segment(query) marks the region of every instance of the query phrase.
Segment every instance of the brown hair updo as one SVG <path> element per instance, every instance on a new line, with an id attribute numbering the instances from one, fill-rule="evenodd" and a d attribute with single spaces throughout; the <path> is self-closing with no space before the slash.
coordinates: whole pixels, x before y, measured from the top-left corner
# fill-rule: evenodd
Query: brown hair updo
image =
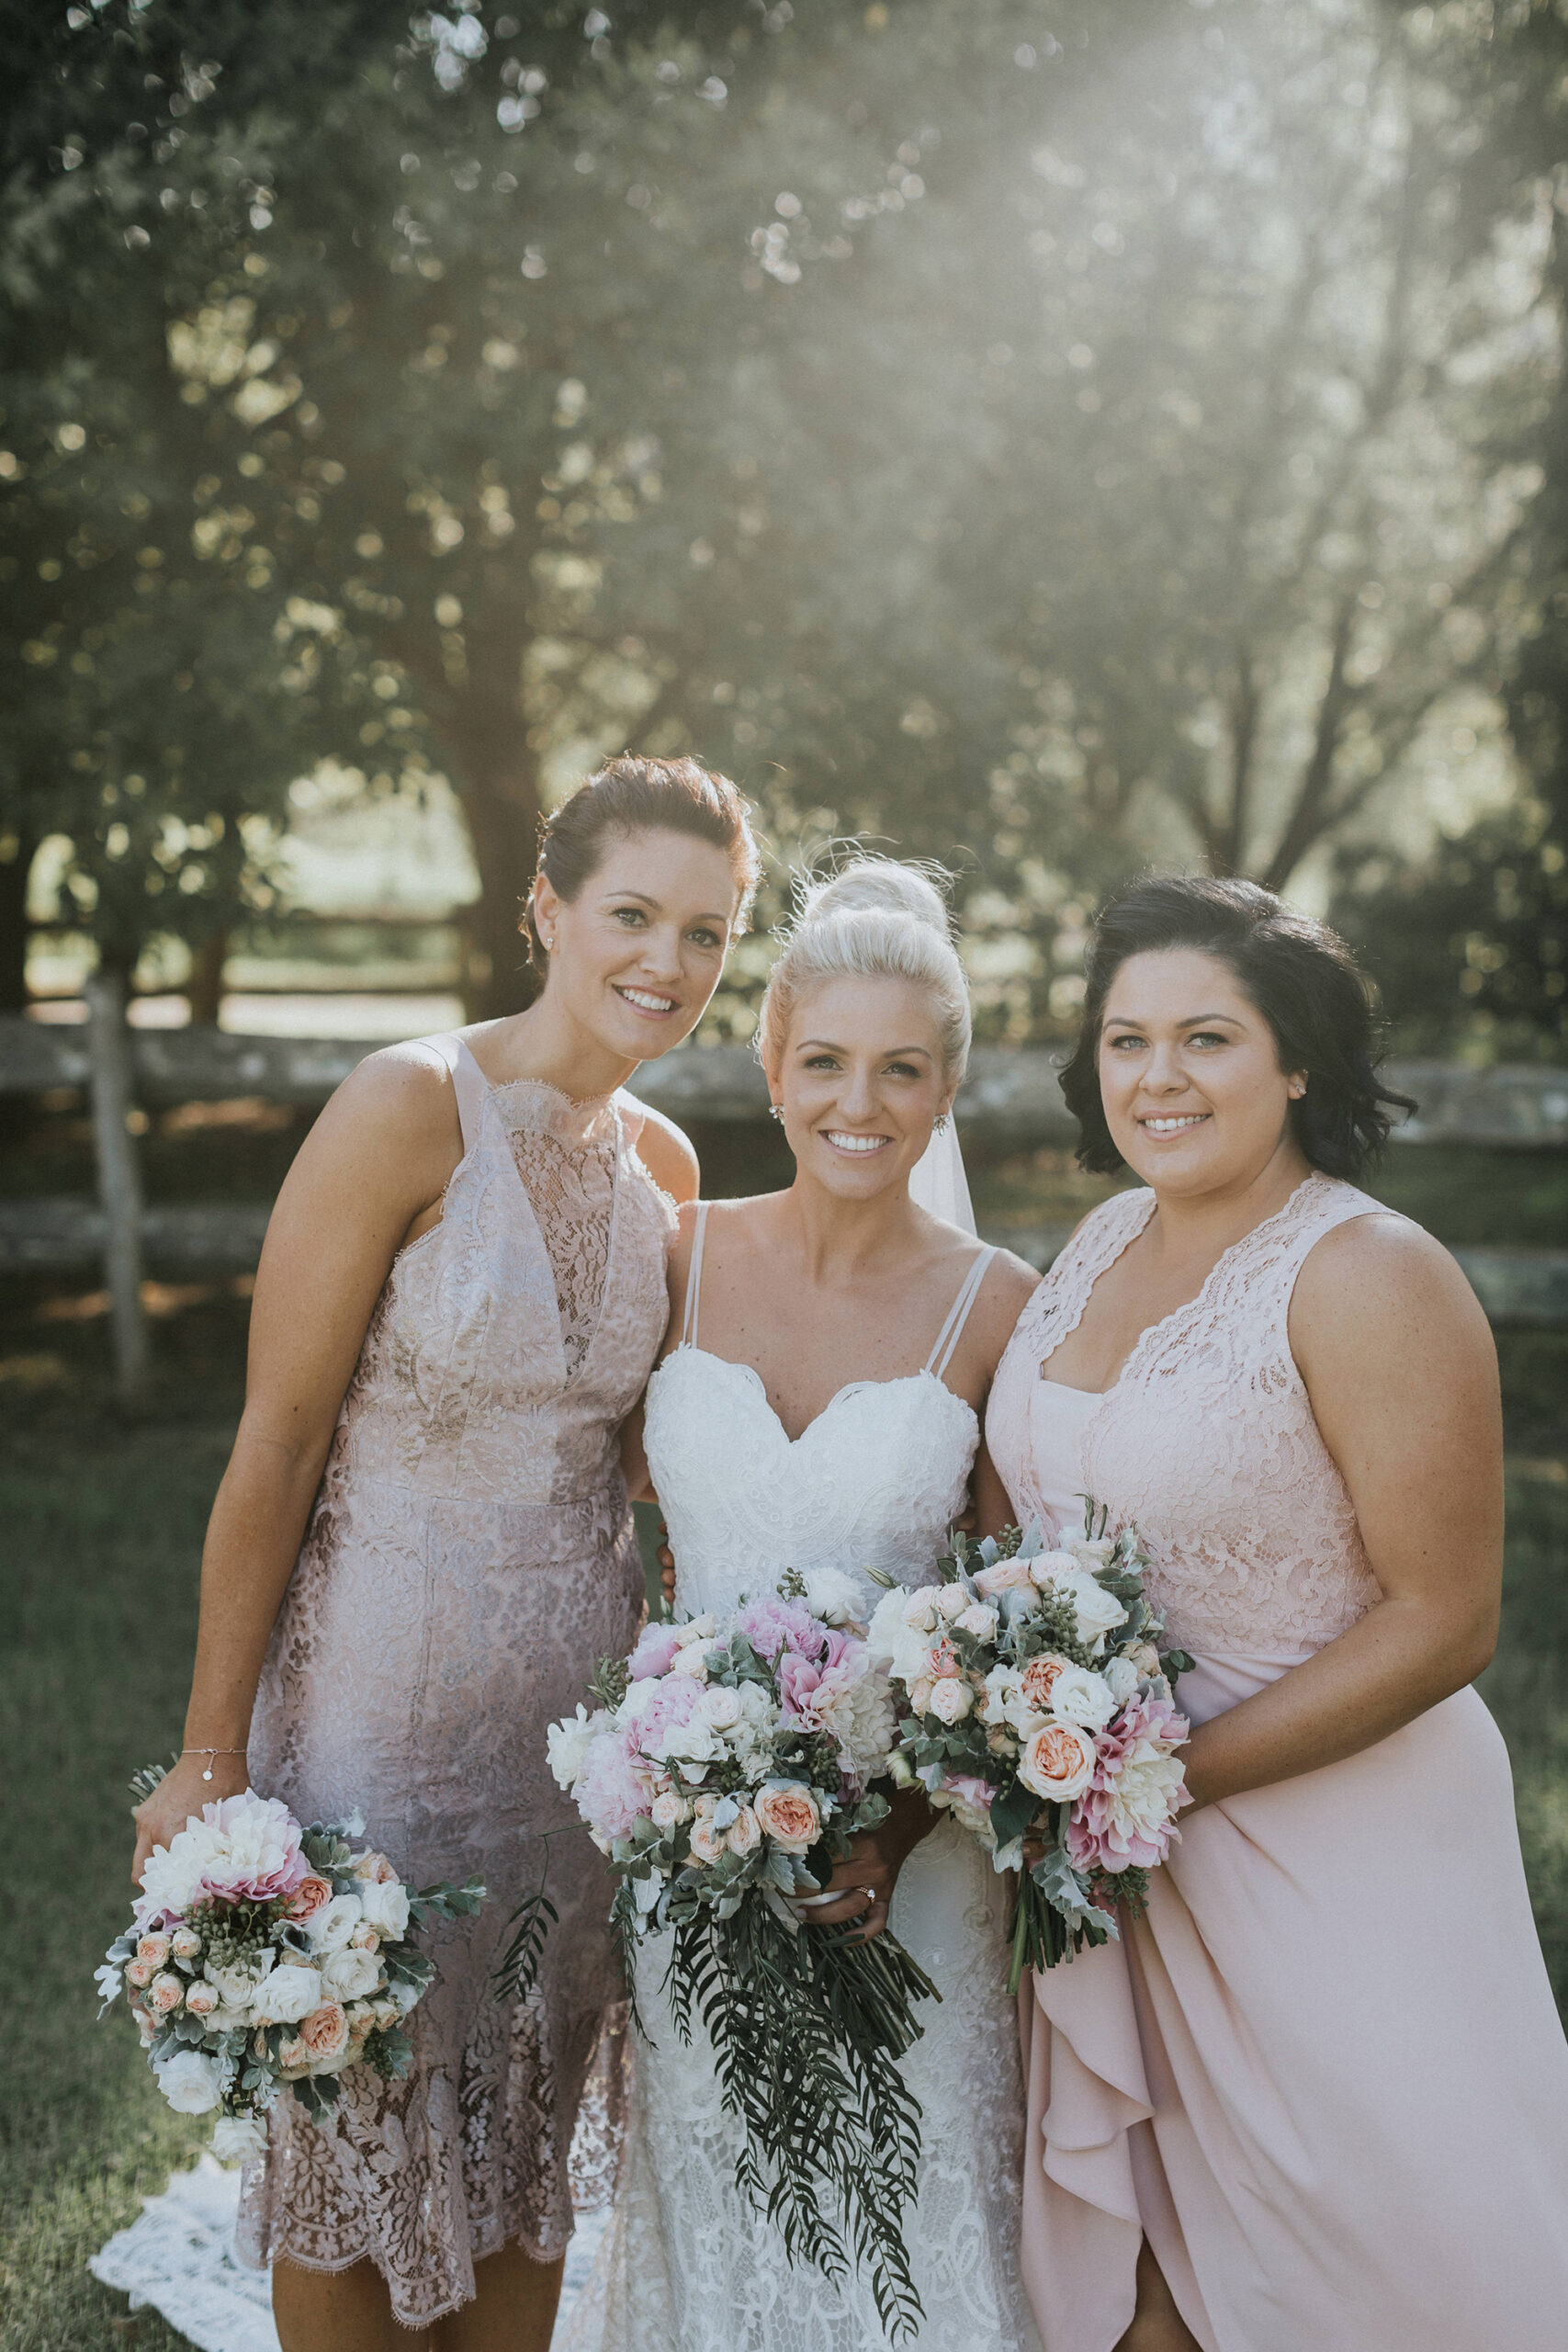
<path id="1" fill-rule="evenodd" d="M 731 935 L 738 936 L 746 929 L 761 868 L 746 803 L 731 781 L 687 756 L 664 761 L 624 754 L 609 762 L 541 821 L 537 873 L 547 877 L 562 901 L 573 903 L 604 858 L 606 838 L 659 830 L 679 832 L 712 844 L 725 853 L 740 897 Z M 537 929 L 532 892 L 523 910 L 530 962 L 539 976 L 547 973 L 548 955 Z"/>

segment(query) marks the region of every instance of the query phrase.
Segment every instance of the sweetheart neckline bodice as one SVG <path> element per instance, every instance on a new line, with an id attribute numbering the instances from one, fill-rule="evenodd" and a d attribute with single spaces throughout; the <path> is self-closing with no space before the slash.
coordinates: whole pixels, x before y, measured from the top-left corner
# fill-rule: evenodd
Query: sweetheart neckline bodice
<path id="1" fill-rule="evenodd" d="M 682 1341 L 660 1362 L 649 1380 L 649 1392 L 668 1365 L 683 1354 L 700 1358 L 743 1375 L 752 1387 L 789 1448 L 794 1449 L 805 1442 L 829 1418 L 841 1400 L 865 1390 L 886 1391 L 913 1385 L 934 1383 L 966 1414 L 978 1432 L 979 1419 L 974 1407 L 929 1366 L 887 1380 L 860 1379 L 844 1383 L 806 1423 L 796 1436 L 792 1436 L 767 1393 L 766 1383 L 758 1368 L 744 1361 L 726 1358 L 692 1341 Z"/>

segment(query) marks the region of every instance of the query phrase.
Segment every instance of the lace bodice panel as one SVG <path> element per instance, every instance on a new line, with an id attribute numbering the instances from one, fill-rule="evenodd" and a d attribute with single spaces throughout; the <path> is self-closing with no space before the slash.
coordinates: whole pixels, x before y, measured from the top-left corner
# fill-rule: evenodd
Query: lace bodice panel
<path id="1" fill-rule="evenodd" d="M 525 1503 L 568 1501 L 602 1487 L 613 1464 L 616 1429 L 635 1402 L 664 1330 L 668 1306 L 663 1273 L 676 1214 L 631 1147 L 642 1116 L 629 1099 L 576 1102 L 541 1080 L 460 1090 L 466 1152 L 446 1190 L 441 1221 L 399 1254 L 373 1317 L 344 1409 L 337 1440 L 354 1476 L 428 1495 Z"/>
<path id="2" fill-rule="evenodd" d="M 682 1611 L 728 1611 L 745 1594 L 773 1589 L 784 1569 L 831 1566 L 861 1578 L 868 1614 L 881 1594 L 863 1570 L 872 1566 L 909 1588 L 931 1581 L 950 1522 L 963 1509 L 979 1433 L 974 1410 L 932 1372 L 842 1388 L 796 1441 L 789 1440 L 752 1368 L 683 1344 L 667 1358 L 649 1381 L 644 1430 L 647 1455 L 677 1563 L 679 1605 Z"/>
<path id="3" fill-rule="evenodd" d="M 1098 1401 L 1079 1430 L 1079 1469 L 1086 1489 L 1110 1507 L 1113 1523 L 1135 1521 L 1154 1567 L 1149 1586 L 1174 1639 L 1198 1655 L 1244 1654 L 1282 1659 L 1307 1655 L 1348 1629 L 1379 1596 L 1348 1491 L 1324 1441 L 1289 1345 L 1288 1313 L 1296 1276 L 1313 1244 L 1335 1226 L 1381 1206 L 1350 1185 L 1314 1172 L 1279 1211 L 1222 1256 L 1197 1297 L 1141 1334 L 1116 1382 Z M 1153 1193 L 1142 1188 L 1117 1194 L 1089 1216 L 1025 1308 L 994 1382 L 986 1427 L 990 1453 L 1019 1512 L 1051 1520 L 1043 1498 L 1051 1466 L 1039 1459 L 1035 1401 L 1043 1364 L 1080 1321 L 1095 1283 L 1140 1233 L 1155 1207 Z"/>

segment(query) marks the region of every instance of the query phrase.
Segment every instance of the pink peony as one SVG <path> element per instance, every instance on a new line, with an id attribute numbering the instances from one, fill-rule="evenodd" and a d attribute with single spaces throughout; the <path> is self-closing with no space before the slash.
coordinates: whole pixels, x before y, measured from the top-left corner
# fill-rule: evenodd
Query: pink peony
<path id="1" fill-rule="evenodd" d="M 1088 1790 L 1073 1807 L 1068 1823 L 1068 1851 L 1076 1867 L 1116 1873 L 1132 1867 L 1153 1868 L 1166 1860 L 1175 1831 L 1175 1816 L 1184 1796 L 1184 1767 L 1175 1751 L 1189 1736 L 1190 1725 L 1168 1697 L 1149 1693 L 1135 1697 L 1099 1737 L 1096 1768 Z"/>
<path id="2" fill-rule="evenodd" d="M 739 1631 L 746 1635 L 756 1654 L 772 1663 L 784 1648 L 803 1656 L 820 1657 L 826 1631 L 803 1605 L 767 1595 L 744 1606 L 738 1613 L 735 1622 Z"/>
<path id="3" fill-rule="evenodd" d="M 630 1679 L 638 1680 L 667 1674 L 680 1646 L 677 1628 L 671 1624 L 652 1622 L 644 1630 L 628 1661 Z"/>
<path id="4" fill-rule="evenodd" d="M 942 1783 L 943 1791 L 957 1799 L 963 1804 L 988 1816 L 993 1794 L 990 1785 L 977 1774 L 946 1774 Z"/>
<path id="5" fill-rule="evenodd" d="M 630 1837 L 637 1820 L 649 1815 L 650 1802 L 645 1780 L 635 1764 L 640 1729 L 629 1735 L 607 1734 L 594 1739 L 572 1793 L 581 1816 L 599 1837 L 611 1840 Z"/>

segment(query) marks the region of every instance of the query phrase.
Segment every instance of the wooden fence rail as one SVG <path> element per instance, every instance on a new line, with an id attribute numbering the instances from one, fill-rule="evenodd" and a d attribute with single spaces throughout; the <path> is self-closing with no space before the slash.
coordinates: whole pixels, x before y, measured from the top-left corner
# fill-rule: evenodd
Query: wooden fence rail
<path id="1" fill-rule="evenodd" d="M 255 1267 L 268 1211 L 263 1204 L 143 1206 L 124 1107 L 255 1096 L 304 1107 L 320 1104 L 380 1041 L 235 1035 L 211 1028 L 130 1029 L 118 1002 L 96 991 L 89 1023 L 54 1024 L 0 1015 L 0 1094 L 82 1089 L 94 1107 L 99 1199 L 0 1202 L 0 1274 L 62 1273 L 103 1266 L 114 1297 L 115 1345 L 121 1393 L 135 1396 L 146 1361 L 135 1277 L 141 1267 L 160 1274 L 239 1274 Z M 1474 1069 L 1434 1060 L 1392 1064 L 1391 1080 L 1420 1105 L 1393 1131 L 1400 1146 L 1464 1145 L 1533 1150 L 1568 1150 L 1568 1070 L 1521 1064 Z M 1073 1143 L 1077 1130 L 1061 1095 L 1056 1056 L 1036 1049 L 976 1048 L 955 1106 L 970 1150 L 990 1155 Z M 746 1124 L 766 1116 L 767 1087 L 750 1048 L 686 1046 L 638 1071 L 634 1091 L 684 1125 Z M 1471 1249 L 1455 1252 L 1495 1323 L 1568 1327 L 1568 1252 Z M 1042 1225 L 989 1232 L 1043 1268 L 1060 1247 L 1066 1229 Z"/>

